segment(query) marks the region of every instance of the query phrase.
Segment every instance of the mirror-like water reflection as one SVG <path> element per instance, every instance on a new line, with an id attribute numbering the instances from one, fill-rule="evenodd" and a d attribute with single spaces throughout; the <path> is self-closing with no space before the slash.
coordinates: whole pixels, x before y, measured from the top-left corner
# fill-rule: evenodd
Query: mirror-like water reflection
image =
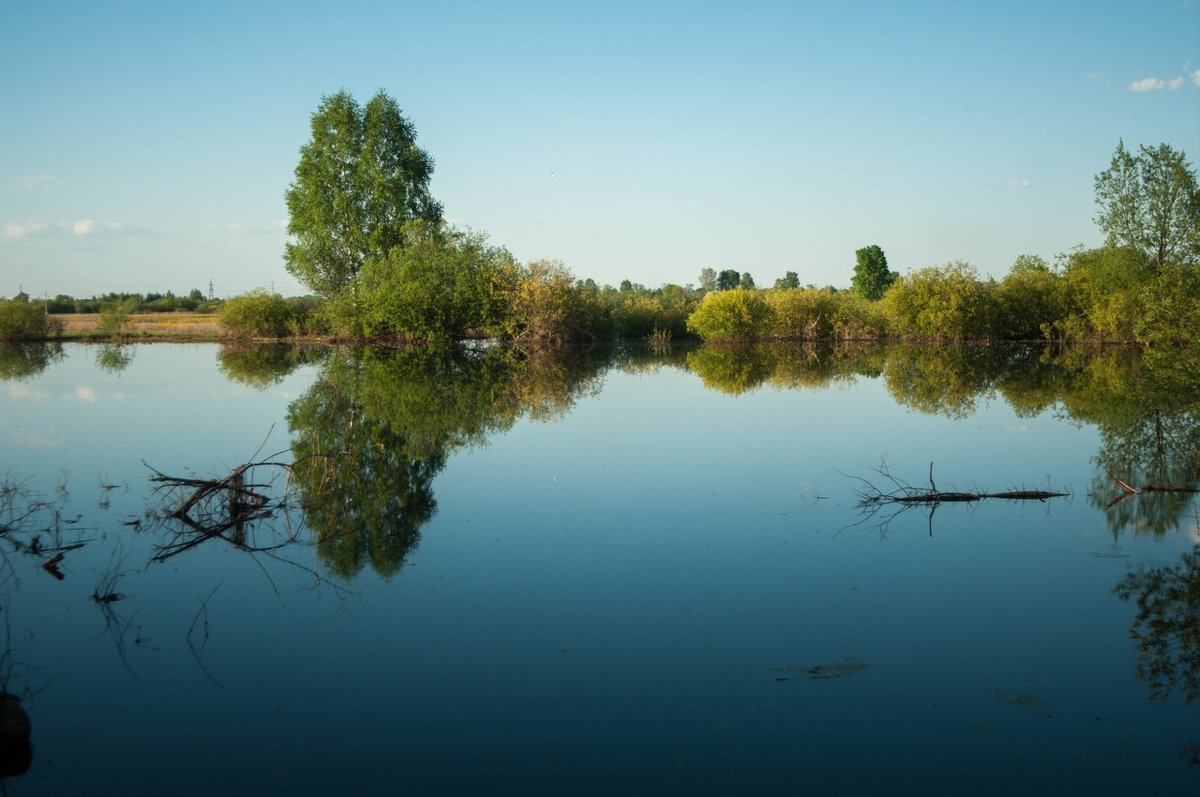
<path id="1" fill-rule="evenodd" d="M 993 791 L 1194 785 L 1200 640 L 1196 493 L 1200 470 L 1199 367 L 1180 352 L 907 347 L 601 348 L 548 357 L 490 345 L 448 353 L 423 350 L 72 344 L 0 348 L 0 541 L 5 552 L 0 587 L 6 634 L 0 714 L 5 776 L 27 793 L 210 793 L 217 788 L 247 793 L 528 790 L 721 792 L 786 788 Z M 927 488 L 972 499 L 915 504 L 863 523 L 861 486 Z M 1013 501 L 1033 490 L 1066 496 Z"/>

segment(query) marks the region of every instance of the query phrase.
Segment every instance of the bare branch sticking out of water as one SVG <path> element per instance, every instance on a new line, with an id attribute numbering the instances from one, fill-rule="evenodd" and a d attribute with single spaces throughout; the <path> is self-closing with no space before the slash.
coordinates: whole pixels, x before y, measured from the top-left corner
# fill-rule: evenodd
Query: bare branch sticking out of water
<path id="1" fill-rule="evenodd" d="M 887 464 L 883 463 L 873 470 L 890 483 L 892 489 L 882 489 L 866 479 L 855 476 L 849 476 L 864 485 L 855 491 L 864 516 L 859 522 L 851 525 L 857 526 L 876 516 L 882 508 L 890 506 L 896 509 L 885 515 L 880 525 L 881 531 L 886 531 L 887 526 L 897 515 L 912 507 L 927 508 L 929 512 L 930 532 L 932 537 L 932 517 L 938 506 L 948 503 L 974 503 L 990 499 L 1043 502 L 1051 498 L 1068 496 L 1068 493 L 1049 490 L 1013 490 L 997 492 L 977 491 L 944 491 L 937 488 L 933 478 L 933 462 L 929 468 L 929 487 L 917 487 L 890 473 Z"/>

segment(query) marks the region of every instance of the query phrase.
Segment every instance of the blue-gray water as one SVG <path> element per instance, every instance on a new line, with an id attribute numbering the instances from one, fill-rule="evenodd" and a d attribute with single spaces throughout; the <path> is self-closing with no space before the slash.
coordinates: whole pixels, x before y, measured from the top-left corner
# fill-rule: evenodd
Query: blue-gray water
<path id="1" fill-rule="evenodd" d="M 0 604 L 6 639 L 4 690 L 19 696 L 32 728 L 32 763 L 7 780 L 13 794 L 790 793 L 1133 793 L 1155 788 L 1195 789 L 1200 769 L 1188 766 L 1189 751 L 1200 742 L 1195 496 L 1187 493 L 1120 495 L 1107 472 L 1136 486 L 1169 481 L 1195 487 L 1199 438 L 1195 395 L 1169 368 L 1130 354 L 908 350 L 576 353 L 568 362 L 487 349 L 446 361 L 423 352 L 223 350 L 214 345 L 76 345 L 50 353 L 5 349 L 0 363 Z M 249 460 L 289 463 L 248 473 L 263 493 L 289 501 L 273 519 L 248 524 L 252 554 L 214 536 L 162 561 L 163 545 L 195 540 L 167 516 L 195 488 L 151 482 L 152 469 L 173 477 L 216 479 Z M 880 469 L 918 488 L 1068 492 L 1067 497 L 922 506 L 887 505 L 866 517 L 856 490 L 896 487 Z M 1165 647 L 1139 623 L 1137 598 L 1158 589 Z M 59 578 L 43 567 L 51 548 L 64 548 Z"/>

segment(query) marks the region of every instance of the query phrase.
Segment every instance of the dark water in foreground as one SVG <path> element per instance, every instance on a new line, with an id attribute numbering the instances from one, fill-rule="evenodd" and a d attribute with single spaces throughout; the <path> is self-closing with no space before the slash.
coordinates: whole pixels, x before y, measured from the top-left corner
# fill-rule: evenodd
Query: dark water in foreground
<path id="1" fill-rule="evenodd" d="M 32 731 L 0 739 L 11 794 L 742 793 L 1065 793 L 1191 792 L 1200 782 L 1200 626 L 1200 534 L 1195 493 L 1150 491 L 1124 498 L 1108 473 L 1136 487 L 1196 487 L 1200 431 L 1195 362 L 1125 351 L 715 349 L 609 349 L 549 359 L 489 349 L 445 359 L 423 352 L 257 349 L 159 345 L 0 349 L 0 617 L 4 623 L 3 690 L 17 697 Z M 1067 492 L 1039 502 L 992 499 L 932 506 L 885 503 L 864 515 L 859 493 L 929 487 L 930 463 L 938 490 Z"/>

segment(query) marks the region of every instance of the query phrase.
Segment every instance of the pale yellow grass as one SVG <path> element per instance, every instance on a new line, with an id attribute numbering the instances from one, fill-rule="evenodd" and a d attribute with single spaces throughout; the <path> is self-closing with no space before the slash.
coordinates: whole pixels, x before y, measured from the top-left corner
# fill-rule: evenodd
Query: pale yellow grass
<path id="1" fill-rule="evenodd" d="M 169 313 L 140 313 L 130 315 L 124 335 L 132 337 L 173 338 L 216 338 L 224 336 L 224 331 L 218 323 L 216 314 L 202 313 L 173 312 Z M 57 314 L 53 316 L 63 323 L 65 337 L 71 338 L 86 337 L 105 337 L 99 314 Z"/>

